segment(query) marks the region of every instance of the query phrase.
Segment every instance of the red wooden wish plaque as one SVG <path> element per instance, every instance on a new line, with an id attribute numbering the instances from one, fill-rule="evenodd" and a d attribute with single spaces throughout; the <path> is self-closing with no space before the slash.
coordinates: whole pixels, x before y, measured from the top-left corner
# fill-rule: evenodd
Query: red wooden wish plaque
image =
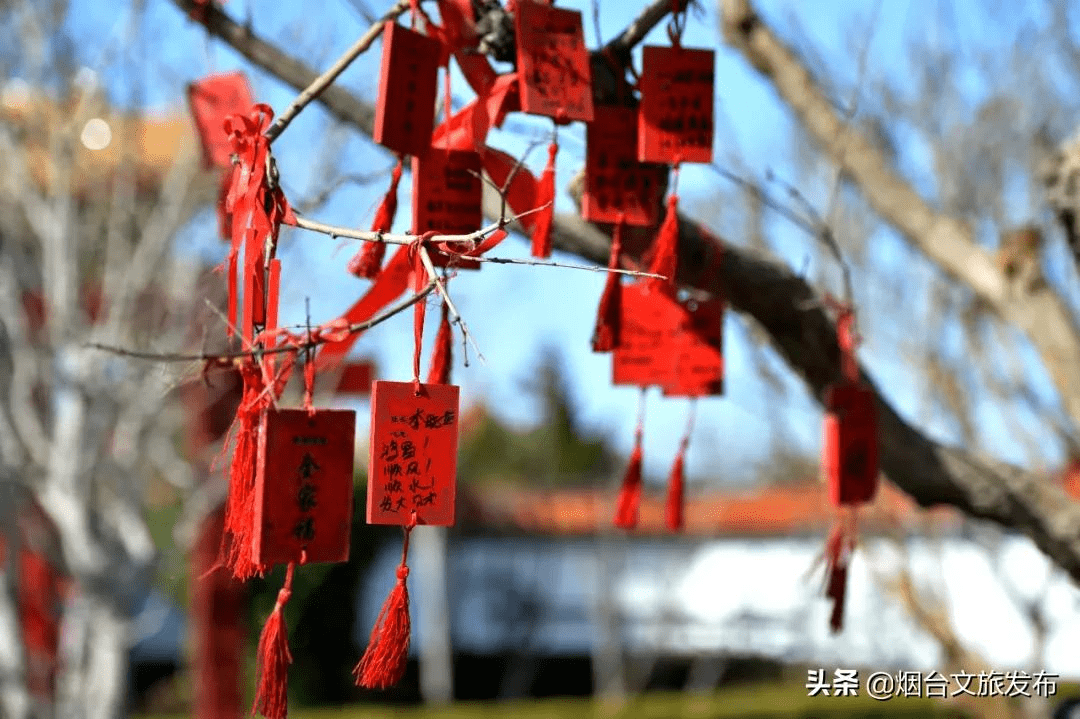
<path id="1" fill-rule="evenodd" d="M 715 53 L 711 50 L 648 46 L 643 49 L 643 65 L 640 84 L 641 100 L 639 112 L 638 159 L 644 162 L 675 163 L 710 163 L 713 155 Z"/>
<path id="2" fill-rule="evenodd" d="M 625 213 L 624 222 L 628 225 L 652 227 L 659 223 L 668 168 L 666 165 L 639 162 L 637 158 L 637 112 L 631 108 L 611 106 L 596 106 L 594 121 L 588 124 L 586 135 L 587 146 L 586 153 L 585 182 L 582 204 L 582 217 L 588 221 L 613 223 L 618 221 L 620 213 Z"/>
<path id="3" fill-rule="evenodd" d="M 644 281 L 624 286 L 622 294 L 620 344 L 612 350 L 613 372 L 613 385 L 655 386 L 666 387 L 674 384 L 677 358 L 683 344 L 683 334 L 687 331 L 689 319 L 685 310 L 675 298 Z"/>
<path id="4" fill-rule="evenodd" d="M 421 34 L 394 22 L 387 22 L 383 34 L 383 50 L 379 90 L 372 136 L 374 141 L 398 153 L 414 156 L 425 156 L 430 149 L 435 113 L 439 64 L 442 50 L 438 40 Z"/>
<path id="5" fill-rule="evenodd" d="M 202 146 L 206 167 L 231 168 L 232 147 L 224 127 L 224 121 L 229 115 L 250 113 L 254 103 L 250 87 L 242 71 L 208 76 L 188 86 L 188 97 L 193 119 Z"/>
<path id="6" fill-rule="evenodd" d="M 469 234 L 478 230 L 482 223 L 482 181 L 480 177 L 482 163 L 480 154 L 474 151 L 433 147 L 424 158 L 414 157 L 412 166 L 413 188 L 413 230 L 417 235 L 432 231 L 444 234 Z M 479 269 L 480 263 L 459 258 L 452 259 L 438 252 L 430 252 L 435 267 L 442 267 L 452 263 L 458 268 Z"/>
<path id="7" fill-rule="evenodd" d="M 589 53 L 584 41 L 582 17 L 579 11 L 551 7 L 535 0 L 517 0 L 515 12 L 515 31 L 522 112 L 551 117 L 561 122 L 572 121 L 591 122 L 594 118 L 593 95 Z"/>
<path id="8" fill-rule="evenodd" d="M 664 396 L 700 397 L 721 395 L 723 391 L 724 368 L 723 345 L 723 327 L 724 303 L 720 298 L 703 302 L 690 300 L 684 304 L 689 320 L 687 331 L 681 335 L 681 347 L 676 353 L 676 358 L 673 383 L 663 388 Z"/>
<path id="9" fill-rule="evenodd" d="M 373 386 L 372 412 L 367 504 L 367 520 L 369 524 L 408 524 L 415 510 L 417 524 L 452 526 L 455 520 L 456 474 L 459 416 L 459 387 L 455 385 L 423 384 L 418 397 L 413 382 L 376 381 Z"/>
<path id="10" fill-rule="evenodd" d="M 873 499 L 878 484 L 878 449 L 874 395 L 870 389 L 857 384 L 845 383 L 830 387 L 826 394 L 826 412 L 823 443 L 823 467 L 829 488 L 830 500 L 835 506 L 865 503 Z"/>
<path id="11" fill-rule="evenodd" d="M 304 409 L 271 409 L 266 413 L 259 430 L 255 495 L 255 551 L 259 563 L 270 565 L 301 561 L 301 550 L 306 551 L 305 562 L 348 562 L 353 502 L 353 468 L 355 437 L 355 412 L 351 410 L 317 410 L 312 416 Z"/>

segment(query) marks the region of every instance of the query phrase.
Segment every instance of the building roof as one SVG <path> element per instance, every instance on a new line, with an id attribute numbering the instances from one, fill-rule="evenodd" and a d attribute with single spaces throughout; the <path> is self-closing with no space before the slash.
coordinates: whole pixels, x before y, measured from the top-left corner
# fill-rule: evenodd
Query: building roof
<path id="1" fill-rule="evenodd" d="M 684 534 L 695 536 L 731 536 L 764 537 L 824 533 L 832 524 L 836 515 L 828 499 L 825 485 L 815 481 L 693 494 L 686 501 Z M 479 490 L 463 489 L 460 494 L 462 501 L 461 518 L 464 525 L 548 535 L 587 535 L 612 526 L 616 491 L 612 489 L 571 489 L 547 490 L 504 487 L 485 487 Z M 859 527 L 868 532 L 907 531 L 917 528 L 956 529 L 962 522 L 962 514 L 950 507 L 923 509 L 888 482 L 882 481 L 875 501 L 859 510 Z M 665 498 L 662 491 L 650 491 L 647 485 L 642 500 L 636 533 L 646 535 L 670 534 L 665 525 Z"/>

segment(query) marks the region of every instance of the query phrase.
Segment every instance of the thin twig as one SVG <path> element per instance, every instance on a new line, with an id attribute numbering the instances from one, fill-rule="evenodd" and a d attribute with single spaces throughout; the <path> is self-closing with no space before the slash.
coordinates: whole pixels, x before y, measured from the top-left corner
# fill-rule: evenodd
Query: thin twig
<path id="1" fill-rule="evenodd" d="M 361 230 L 340 226 L 336 226 L 297 216 L 295 227 L 328 235 L 335 238 L 345 238 L 370 242 L 379 242 L 398 245 L 409 245 L 414 243 L 422 236 L 414 234 L 395 234 Z M 474 245 L 481 239 L 519 219 L 544 208 L 540 207 L 520 214 L 510 219 L 495 222 L 469 234 L 435 235 L 428 238 L 425 243 L 449 244 L 454 243 L 470 243 Z"/>
<path id="2" fill-rule="evenodd" d="M 379 21 L 375 23 L 327 70 L 302 91 L 265 132 L 265 136 L 271 143 L 280 135 L 302 110 L 336 80 L 339 75 L 360 55 L 368 49 L 383 31 L 385 22 L 394 20 L 410 8 L 409 0 L 399 0 L 397 4 L 387 11 Z"/>
<path id="3" fill-rule="evenodd" d="M 549 261 L 544 261 L 532 259 L 508 258 L 479 256 L 470 256 L 463 256 L 470 261 L 487 262 L 497 264 L 513 264 L 533 266 L 544 266 L 568 269 L 588 270 L 592 272 L 613 273 L 636 277 L 666 280 L 669 279 L 662 275 L 652 273 L 619 269 L 612 269 L 605 266 L 580 265 Z M 463 257 L 457 254 L 439 251 L 443 255 L 453 257 Z"/>
<path id="4" fill-rule="evenodd" d="M 234 360 L 263 355 L 267 355 L 305 351 L 326 343 L 326 339 L 312 339 L 293 344 L 285 344 L 270 348 L 260 348 L 253 350 L 222 353 L 189 355 L 174 353 L 156 353 L 109 346 L 97 343 L 87 343 L 86 347 L 132 358 L 163 362 L 200 362 Z M 365 331 L 387 320 L 418 302 L 424 300 L 435 288 L 435 282 L 429 282 L 424 288 L 380 314 L 368 320 L 349 325 L 345 330 L 350 334 Z"/>

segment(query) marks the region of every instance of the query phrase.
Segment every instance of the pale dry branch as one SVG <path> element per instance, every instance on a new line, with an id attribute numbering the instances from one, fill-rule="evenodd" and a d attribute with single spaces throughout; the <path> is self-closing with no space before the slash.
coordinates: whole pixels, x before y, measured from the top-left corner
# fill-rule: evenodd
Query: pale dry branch
<path id="1" fill-rule="evenodd" d="M 175 353 L 162 353 L 129 349 L 92 342 L 85 345 L 89 349 L 93 349 L 124 357 L 159 362 L 190 362 L 215 363 L 287 353 L 298 353 L 314 349 L 330 340 L 313 337 L 306 340 L 300 339 L 270 348 L 259 348 L 232 352 L 191 354 Z M 435 289 L 435 282 L 429 282 L 427 286 L 379 314 L 365 321 L 351 324 L 340 330 L 347 333 L 352 334 L 365 331 L 387 320 L 423 299 Z"/>
<path id="2" fill-rule="evenodd" d="M 1025 332 L 1039 352 L 1074 423 L 1080 424 L 1080 377 L 1074 369 L 1080 365 L 1080 334 L 1064 302 L 1046 287 L 1018 295 L 1010 290 L 1010 284 L 989 253 L 975 242 L 970 226 L 957 219 L 935 211 L 894 168 L 887 157 L 859 130 L 841 118 L 816 79 L 793 52 L 762 20 L 748 0 L 721 0 L 724 39 L 770 82 L 795 113 L 806 130 L 861 191 L 873 209 L 905 236 L 920 251 L 952 277 L 969 287 L 1002 318 Z"/>
<path id="3" fill-rule="evenodd" d="M 329 68 L 302 91 L 265 132 L 265 135 L 271 143 L 281 134 L 302 110 L 328 88 L 348 68 L 350 64 L 370 47 L 383 31 L 385 22 L 394 20 L 410 8 L 410 0 L 400 0 L 376 22 Z"/>

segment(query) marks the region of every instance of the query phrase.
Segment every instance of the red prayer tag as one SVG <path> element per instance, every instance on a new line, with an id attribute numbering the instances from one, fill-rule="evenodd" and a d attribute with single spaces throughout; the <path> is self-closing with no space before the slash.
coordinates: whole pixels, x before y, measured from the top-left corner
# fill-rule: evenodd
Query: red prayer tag
<path id="1" fill-rule="evenodd" d="M 446 149 L 435 147 L 423 158 L 413 157 L 413 232 L 420 235 L 432 230 L 442 234 L 469 234 L 478 230 L 482 223 L 482 183 L 480 175 L 482 165 L 480 154 L 469 150 Z M 443 267 L 452 263 L 460 269 L 479 269 L 480 262 L 450 258 L 438 252 L 429 252 L 435 267 Z"/>
<path id="2" fill-rule="evenodd" d="M 712 162 L 714 93 L 714 52 L 709 50 L 648 46 L 643 49 L 643 65 L 640 83 L 641 91 L 639 144 L 637 158 L 644 162 L 674 163 L 678 162 L 707 163 Z"/>
<path id="3" fill-rule="evenodd" d="M 306 550 L 306 562 L 348 562 L 352 519 L 353 469 L 355 434 L 355 412 L 351 410 L 317 410 L 313 416 L 303 409 L 270 410 L 266 413 L 259 430 L 255 495 L 255 552 L 259 563 L 269 565 L 301 561 L 301 550 Z"/>
<path id="4" fill-rule="evenodd" d="M 518 0 L 515 12 L 515 27 L 522 110 L 527 113 L 551 117 L 561 121 L 593 121 L 594 115 L 591 70 L 589 53 L 584 41 L 582 17 L 579 11 L 551 7 L 547 4 L 530 0 Z"/>
<path id="5" fill-rule="evenodd" d="M 188 86 L 188 94 L 192 115 L 202 145 L 206 167 L 215 166 L 222 168 L 231 168 L 232 147 L 224 128 L 224 121 L 229 115 L 250 113 L 254 102 L 249 85 L 243 73 L 234 72 L 209 76 Z"/>
<path id="6" fill-rule="evenodd" d="M 424 156 L 429 152 L 434 122 L 439 63 L 443 48 L 437 39 L 418 33 L 394 22 L 387 22 L 383 34 L 383 50 L 379 91 L 373 131 L 374 141 L 398 153 L 415 156 Z"/>
<path id="7" fill-rule="evenodd" d="M 582 205 L 582 218 L 594 222 L 617 222 L 620 212 L 625 213 L 624 222 L 628 225 L 652 227 L 659 223 L 668 168 L 664 165 L 638 162 L 637 157 L 637 113 L 631 108 L 611 106 L 597 106 L 594 120 L 587 127 L 586 174 Z"/>
<path id="8" fill-rule="evenodd" d="M 613 385 L 670 386 L 675 382 L 676 359 L 689 321 L 685 310 L 674 298 L 652 287 L 646 281 L 624 286 L 622 294 L 620 344 L 612 350 L 613 372 Z"/>
<path id="9" fill-rule="evenodd" d="M 723 348 L 722 344 L 724 304 L 719 298 L 704 302 L 688 301 L 685 306 L 690 324 L 682 338 L 682 348 L 678 351 L 674 375 L 674 382 L 663 390 L 664 396 L 699 397 L 721 395 L 723 391 L 724 367 Z"/>
<path id="10" fill-rule="evenodd" d="M 421 384 L 421 396 L 415 395 L 415 384 L 411 382 L 376 381 L 373 385 L 372 411 L 367 506 L 368 524 L 407 524 L 415 510 L 418 524 L 452 526 L 455 520 L 456 464 L 458 445 L 458 415 L 459 387 L 454 385 Z"/>
<path id="11" fill-rule="evenodd" d="M 841 384 L 830 387 L 826 394 L 826 410 L 823 447 L 823 469 L 828 480 L 830 500 L 836 506 L 866 503 L 872 500 L 878 484 L 878 449 L 874 395 L 870 389 L 857 384 Z"/>

